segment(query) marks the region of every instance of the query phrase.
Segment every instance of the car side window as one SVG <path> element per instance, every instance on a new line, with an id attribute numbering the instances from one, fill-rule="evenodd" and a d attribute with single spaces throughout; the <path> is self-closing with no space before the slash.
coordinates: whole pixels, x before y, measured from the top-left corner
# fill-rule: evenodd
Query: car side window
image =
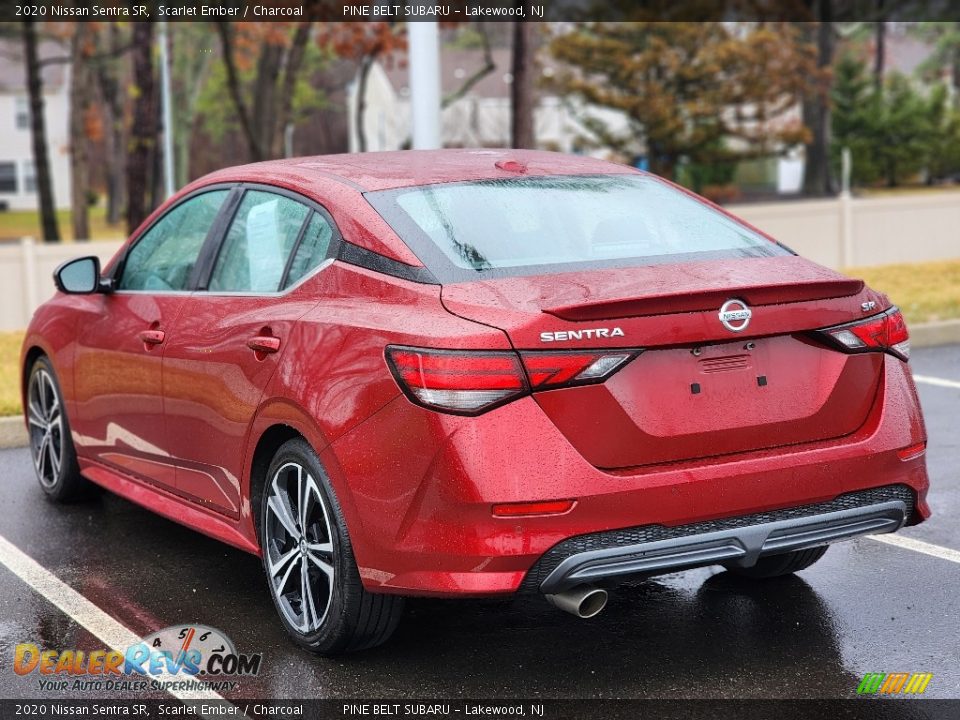
<path id="1" fill-rule="evenodd" d="M 307 275 L 325 260 L 328 252 L 333 235 L 333 227 L 326 217 L 315 211 L 290 264 L 290 268 L 283 289 L 289 288 Z"/>
<path id="2" fill-rule="evenodd" d="M 210 291 L 235 292 L 278 292 L 288 259 L 310 211 L 305 205 L 286 197 L 263 191 L 249 190 L 245 194 L 232 222 L 216 262 L 208 287 Z"/>
<path id="3" fill-rule="evenodd" d="M 214 190 L 191 198 L 177 205 L 163 216 L 137 240 L 125 259 L 118 289 L 141 291 L 179 291 L 187 289 L 190 277 L 208 233 L 229 191 L 225 190 Z"/>

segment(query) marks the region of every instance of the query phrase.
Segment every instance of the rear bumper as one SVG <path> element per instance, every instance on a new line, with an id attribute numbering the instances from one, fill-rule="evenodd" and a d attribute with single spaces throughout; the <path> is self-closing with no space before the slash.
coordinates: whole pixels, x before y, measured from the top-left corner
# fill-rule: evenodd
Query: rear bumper
<path id="1" fill-rule="evenodd" d="M 532 398 L 526 397 L 475 418 L 442 415 L 412 405 L 405 397 L 398 398 L 320 454 L 343 507 L 364 587 L 373 592 L 436 596 L 485 596 L 537 590 L 549 573 L 537 574 L 548 556 L 576 540 L 657 527 L 662 535 L 637 537 L 624 544 L 632 545 L 690 535 L 690 526 L 715 523 L 704 533 L 795 518 L 799 509 L 827 505 L 851 494 L 899 486 L 910 495 L 866 502 L 867 506 L 900 499 L 907 506 L 900 523 L 917 524 L 931 514 L 926 502 L 928 482 L 924 456 L 900 459 L 898 451 L 926 440 L 916 393 L 905 363 L 885 357 L 885 371 L 873 409 L 862 427 L 847 437 L 768 450 L 617 471 L 604 471 L 590 465 L 567 441 Z M 492 516 L 493 504 L 572 499 L 576 505 L 565 515 L 505 518 Z M 756 538 L 735 538 L 744 554 L 732 562 L 747 562 L 757 551 Z M 559 560 L 581 551 L 607 548 L 605 544 L 564 553 Z M 848 510 L 852 506 L 832 506 L 812 514 Z M 886 525 L 867 530 L 880 533 Z"/>
<path id="2" fill-rule="evenodd" d="M 895 532 L 911 517 L 914 502 L 913 491 L 901 485 L 848 494 L 830 502 L 778 511 L 676 527 L 648 526 L 572 538 L 553 547 L 528 572 L 520 589 L 555 594 L 581 584 L 640 575 L 648 576 L 677 570 L 718 564 L 742 567 L 752 567 L 760 557 L 819 546 L 864 535 Z"/>

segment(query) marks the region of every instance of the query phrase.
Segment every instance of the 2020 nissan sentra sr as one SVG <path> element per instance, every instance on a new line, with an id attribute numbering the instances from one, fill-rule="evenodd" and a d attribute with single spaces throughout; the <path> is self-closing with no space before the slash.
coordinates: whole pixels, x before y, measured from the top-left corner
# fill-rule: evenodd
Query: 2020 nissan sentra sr
<path id="1" fill-rule="evenodd" d="M 372 647 L 391 635 L 407 595 L 462 597 L 538 592 L 562 608 L 586 617 L 602 610 L 608 586 L 626 578 L 715 564 L 760 579 L 806 569 L 835 541 L 898 529 L 928 518 L 924 425 L 908 365 L 909 341 L 902 316 L 883 294 L 801 257 L 704 200 L 654 176 L 600 161 L 540 152 L 482 150 L 383 153 L 295 159 L 221 170 L 191 184 L 153 213 L 102 272 L 95 257 L 71 261 L 57 271 L 58 294 L 36 312 L 23 347 L 23 391 L 35 465 L 42 488 L 57 501 L 76 497 L 94 483 L 192 528 L 262 557 L 272 597 L 286 630 L 305 648 L 326 654 Z"/>

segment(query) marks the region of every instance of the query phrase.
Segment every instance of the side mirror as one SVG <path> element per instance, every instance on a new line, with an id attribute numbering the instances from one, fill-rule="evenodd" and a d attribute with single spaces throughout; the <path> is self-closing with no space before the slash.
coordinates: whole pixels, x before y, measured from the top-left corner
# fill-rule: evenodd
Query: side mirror
<path id="1" fill-rule="evenodd" d="M 110 286 L 108 281 L 100 279 L 100 263 L 98 258 L 94 256 L 88 256 L 65 262 L 54 271 L 54 279 L 56 286 L 61 292 L 69 294 L 91 294 L 99 292 L 109 292 Z"/>

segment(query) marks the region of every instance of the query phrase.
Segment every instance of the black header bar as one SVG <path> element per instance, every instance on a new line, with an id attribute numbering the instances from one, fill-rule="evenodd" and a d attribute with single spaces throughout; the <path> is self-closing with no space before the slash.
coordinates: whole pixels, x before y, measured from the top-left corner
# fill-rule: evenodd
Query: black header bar
<path id="1" fill-rule="evenodd" d="M 600 21 L 619 22 L 642 21 L 783 21 L 804 22 L 826 20 L 841 22 L 960 20 L 960 0 L 908 0 L 880 3 L 875 0 L 449 0 L 445 2 L 353 0 L 4 0 L 0 5 L 0 21 L 60 22 L 65 21 L 187 21 L 286 22 L 304 20 L 368 22 L 411 22 L 422 21 L 463 22 L 480 20 L 489 22 Z"/>

